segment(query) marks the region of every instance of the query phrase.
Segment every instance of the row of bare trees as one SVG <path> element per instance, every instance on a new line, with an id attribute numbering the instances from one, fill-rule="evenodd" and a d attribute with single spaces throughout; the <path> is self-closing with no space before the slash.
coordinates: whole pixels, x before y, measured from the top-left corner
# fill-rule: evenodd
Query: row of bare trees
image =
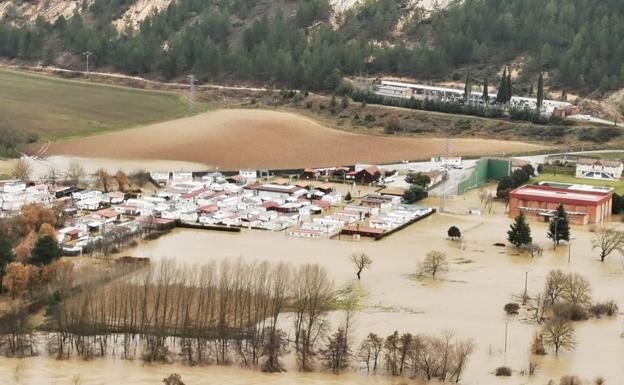
<path id="1" fill-rule="evenodd" d="M 437 379 L 443 382 L 459 382 L 468 360 L 474 349 L 473 341 L 456 339 L 452 332 L 445 332 L 441 336 L 417 335 L 395 332 L 384 339 L 373 333 L 369 334 L 361 344 L 357 356 L 358 362 L 364 366 L 369 374 L 383 372 L 388 375 L 395 376 L 407 375 L 428 380 Z"/>
<path id="2" fill-rule="evenodd" d="M 282 371 L 281 358 L 292 339 L 302 370 L 312 370 L 320 338 L 324 335 L 326 314 L 333 295 L 333 283 L 329 280 L 326 270 L 316 265 L 304 265 L 294 268 L 287 264 L 271 264 L 267 262 L 247 262 L 240 259 L 234 261 L 213 262 L 201 267 L 191 267 L 166 260 L 106 285 L 86 285 L 76 294 L 57 305 L 52 313 L 50 329 L 55 333 L 49 349 L 59 357 L 65 357 L 74 351 L 80 355 L 106 355 L 108 350 L 107 335 L 111 335 L 115 341 L 121 337 L 121 356 L 132 359 L 139 349 L 143 359 L 150 362 L 173 360 L 171 351 L 176 350 L 184 361 L 192 365 L 210 363 L 225 364 L 236 360 L 245 366 L 260 366 L 267 371 Z M 278 328 L 280 317 L 286 311 L 294 313 L 294 336 L 290 338 Z"/>

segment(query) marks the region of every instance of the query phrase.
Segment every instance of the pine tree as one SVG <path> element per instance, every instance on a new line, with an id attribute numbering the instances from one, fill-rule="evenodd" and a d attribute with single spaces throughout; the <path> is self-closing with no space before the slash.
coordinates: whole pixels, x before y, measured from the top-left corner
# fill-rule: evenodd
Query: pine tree
<path id="1" fill-rule="evenodd" d="M 547 233 L 547 237 L 552 240 L 556 247 L 561 240 L 570 241 L 570 230 L 569 221 L 565 210 L 562 203 L 557 208 L 554 217 L 550 220 L 549 228 Z"/>
<path id="2" fill-rule="evenodd" d="M 532 242 L 531 231 L 530 227 L 525 218 L 524 214 L 522 212 L 516 216 L 514 222 L 510 226 L 510 230 L 507 232 L 508 236 L 507 240 L 517 248 L 520 248 L 521 246 L 530 244 Z"/>
<path id="3" fill-rule="evenodd" d="M 537 107 L 540 111 L 543 105 L 544 95 L 544 87 L 543 74 L 540 72 L 538 80 L 537 99 Z"/>
<path id="4" fill-rule="evenodd" d="M 488 79 L 486 78 L 484 79 L 483 90 L 483 100 L 485 104 L 488 104 L 489 102 L 489 96 L 488 83 Z"/>
<path id="5" fill-rule="evenodd" d="M 505 67 L 501 79 L 498 90 L 497 97 L 496 99 L 498 103 L 503 104 L 506 102 L 506 98 L 507 92 L 506 87 L 507 89 L 507 67 Z"/>
<path id="6" fill-rule="evenodd" d="M 44 236 L 38 240 L 33 249 L 29 263 L 39 266 L 43 266 L 48 265 L 62 256 L 62 250 L 58 246 L 56 241 L 52 237 L 48 236 Z"/>

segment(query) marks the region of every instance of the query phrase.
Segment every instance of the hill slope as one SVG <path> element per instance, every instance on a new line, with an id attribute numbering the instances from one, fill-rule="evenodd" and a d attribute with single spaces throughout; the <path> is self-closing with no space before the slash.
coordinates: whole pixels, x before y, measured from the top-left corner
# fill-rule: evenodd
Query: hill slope
<path id="1" fill-rule="evenodd" d="M 624 86 L 624 23 L 624 7 L 620 0 L 469 0 L 202 0 L 89 0 L 77 9 L 73 1 L 65 2 L 68 9 L 58 10 L 59 2 L 54 0 L 21 2 L 22 14 L 31 16 L 21 19 L 18 11 L 7 12 L 7 0 L 0 3 L 5 15 L 0 28 L 0 56 L 41 61 L 67 67 L 84 66 L 82 52 L 91 51 L 94 65 L 112 70 L 161 78 L 180 78 L 193 71 L 201 80 L 226 81 L 231 79 L 309 89 L 334 90 L 343 75 L 378 74 L 437 80 L 463 80 L 469 71 L 477 83 L 488 78 L 495 85 L 503 66 L 513 64 L 517 95 L 527 93 L 539 72 L 548 72 L 547 82 L 552 86 L 586 94 L 614 90 Z M 47 3 L 54 12 L 28 10 Z M 70 9 L 76 12 L 71 18 L 64 17 Z M 44 16 L 34 23 L 31 18 L 39 14 Z"/>

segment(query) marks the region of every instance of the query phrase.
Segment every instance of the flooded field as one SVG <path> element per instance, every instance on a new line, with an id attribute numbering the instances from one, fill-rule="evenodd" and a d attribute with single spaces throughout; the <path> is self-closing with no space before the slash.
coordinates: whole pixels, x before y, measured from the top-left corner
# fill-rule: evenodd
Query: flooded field
<path id="1" fill-rule="evenodd" d="M 71 156 L 59 156 L 51 156 L 44 159 L 36 159 L 28 158 L 33 170 L 33 177 L 43 177 L 49 174 L 51 167 L 61 173 L 66 172 L 74 162 L 81 165 L 87 174 L 92 174 L 101 168 L 113 173 L 120 170 L 130 173 L 136 171 L 158 172 L 161 171 L 205 171 L 211 168 L 205 164 L 191 162 L 170 160 L 135 160 L 120 158 L 90 158 Z"/>
<path id="2" fill-rule="evenodd" d="M 155 259 L 171 258 L 191 264 L 202 264 L 214 259 L 234 258 L 287 261 L 294 265 L 314 261 L 328 268 L 337 288 L 355 279 L 355 273 L 348 257 L 355 252 L 365 252 L 374 259 L 371 269 L 364 272 L 361 283 L 368 293 L 364 309 L 356 316 L 354 338 L 356 346 L 367 333 L 374 332 L 384 336 L 394 331 L 431 334 L 452 330 L 458 338 L 472 338 L 477 348 L 471 357 L 462 382 L 466 384 L 546 384 L 551 378 L 557 383 L 562 375 L 575 374 L 588 381 L 602 375 L 608 384 L 620 384 L 624 379 L 624 342 L 621 316 L 611 319 L 574 322 L 578 344 L 575 351 L 535 358 L 539 365 L 535 376 L 521 375 L 529 366 L 531 339 L 538 327 L 521 316 L 507 317 L 502 308 L 523 293 L 526 273 L 528 294 L 534 295 L 543 289 L 545 276 L 552 269 L 577 272 L 587 277 L 592 283 L 594 301 L 612 299 L 624 307 L 624 259 L 615 253 L 604 263 L 600 263 L 590 243 L 593 234 L 586 228 L 572 228 L 572 249 L 563 244 L 555 252 L 546 237 L 546 225 L 531 222 L 534 240 L 544 248 L 544 255 L 533 259 L 526 255 L 515 255 L 514 250 L 493 246 L 497 242 L 504 242 L 510 221 L 504 214 L 504 207 L 495 205 L 492 213 L 481 216 L 464 215 L 466 207 L 479 206 L 474 192 L 465 197 L 449 200 L 446 205 L 451 214 L 437 214 L 379 242 L 364 240 L 308 240 L 289 238 L 282 233 L 247 231 L 237 234 L 192 230 L 178 230 L 158 240 L 141 244 L 125 253 Z M 298 374 L 290 364 L 289 373 L 268 376 L 257 372 L 223 367 L 193 368 L 178 366 L 148 366 L 111 359 L 106 360 L 58 362 L 41 357 L 27 360 L 0 360 L 0 376 L 13 376 L 17 364 L 24 376 L 34 376 L 23 384 L 71 384 L 71 374 L 80 376 L 80 384 L 115 383 L 113 376 L 125 379 L 126 383 L 157 383 L 166 373 L 179 372 L 187 384 L 211 383 L 246 384 L 268 383 L 275 384 L 351 384 L 386 383 L 387 379 L 366 377 L 360 374 L 350 374 L 338 377 L 320 374 Z M 426 253 L 432 250 L 446 251 L 450 261 L 449 272 L 436 280 L 416 280 L 411 276 Z M 446 230 L 452 225 L 458 226 L 464 234 L 462 245 L 446 239 Z M 493 376 L 494 369 L 504 364 L 515 370 L 511 378 L 503 379 Z M 334 330 L 342 318 L 341 312 L 334 312 L 330 318 Z M 505 353 L 505 331 L 507 325 L 507 349 Z M 436 206 L 439 201 L 431 199 L 429 204 Z M 414 382 L 404 378 L 400 383 Z"/>

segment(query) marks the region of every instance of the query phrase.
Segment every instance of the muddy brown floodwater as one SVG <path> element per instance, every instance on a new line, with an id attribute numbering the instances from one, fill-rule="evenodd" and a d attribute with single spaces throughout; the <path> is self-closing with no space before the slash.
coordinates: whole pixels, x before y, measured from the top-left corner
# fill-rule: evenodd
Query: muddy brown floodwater
<path id="1" fill-rule="evenodd" d="M 503 206 L 495 206 L 493 213 L 480 216 L 462 215 L 466 207 L 478 206 L 476 192 L 447 202 L 447 208 L 457 214 L 437 214 L 379 242 L 342 240 L 305 240 L 285 237 L 283 233 L 247 231 L 237 234 L 202 231 L 178 230 L 158 240 L 142 244 L 127 253 L 153 259 L 172 258 L 190 264 L 202 264 L 214 259 L 235 258 L 286 261 L 296 264 L 315 262 L 327 267 L 336 285 L 343 286 L 355 277 L 349 258 L 353 252 L 366 252 L 375 260 L 370 270 L 364 272 L 361 283 L 369 293 L 365 309 L 358 314 L 355 323 L 355 340 L 360 341 L 369 331 L 387 335 L 396 330 L 415 333 L 436 334 L 452 329 L 459 338 L 471 338 L 477 347 L 469 362 L 462 382 L 466 384 L 546 384 L 552 378 L 557 384 L 561 375 L 574 374 L 590 381 L 601 375 L 608 384 L 622 384 L 624 380 L 624 343 L 621 317 L 574 323 L 578 345 L 576 351 L 536 358 L 539 364 L 536 376 L 521 376 L 520 371 L 528 367 L 530 340 L 538 327 L 519 318 L 506 318 L 502 307 L 524 291 L 525 272 L 528 271 L 528 294 L 534 295 L 543 288 L 545 276 L 552 269 L 579 272 L 592 282 L 594 300 L 614 299 L 624 307 L 624 260 L 615 254 L 602 264 L 591 249 L 592 233 L 586 228 L 572 228 L 571 263 L 568 264 L 568 246 L 561 246 L 555 251 L 546 238 L 546 225 L 531 222 L 534 240 L 545 249 L 543 256 L 534 258 L 516 255 L 492 244 L 504 241 L 510 221 L 505 215 Z M 319 374 L 300 374 L 291 369 L 287 374 L 272 376 L 234 368 L 190 368 L 178 366 L 148 366 L 109 359 L 105 360 L 60 362 L 43 358 L 19 360 L 0 359 L 0 375 L 13 376 L 17 364 L 21 367 L 18 371 L 39 380 L 21 382 L 25 384 L 69 384 L 71 374 L 79 375 L 83 384 L 114 383 L 107 376 L 124 379 L 128 383 L 153 383 L 167 373 L 180 372 L 187 384 L 214 383 L 242 384 L 271 383 L 279 384 L 388 383 L 382 378 L 372 379 L 356 373 L 338 377 Z M 437 280 L 413 280 L 410 275 L 429 250 L 445 250 L 451 262 L 449 272 Z M 455 224 L 462 230 L 465 239 L 460 250 L 458 243 L 446 240 L 446 229 Z M 510 366 L 515 374 L 509 379 L 496 378 L 491 372 L 500 365 Z M 335 329 L 343 314 L 336 312 L 329 317 Z M 508 327 L 507 352 L 504 352 L 506 322 Z"/>

